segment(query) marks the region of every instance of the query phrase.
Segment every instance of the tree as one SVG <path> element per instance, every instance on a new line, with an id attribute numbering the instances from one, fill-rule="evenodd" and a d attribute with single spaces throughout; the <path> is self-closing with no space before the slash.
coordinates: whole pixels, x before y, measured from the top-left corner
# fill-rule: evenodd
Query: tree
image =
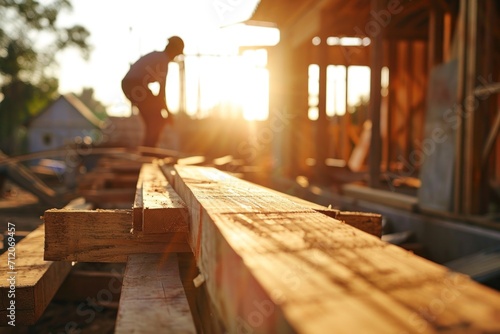
<path id="1" fill-rule="evenodd" d="M 96 115 L 99 119 L 104 120 L 108 117 L 106 109 L 106 106 L 104 105 L 94 97 L 94 90 L 95 89 L 86 87 L 84 88 L 83 88 L 80 94 L 76 94 L 77 97 Z"/>
<path id="2" fill-rule="evenodd" d="M 61 27 L 56 26 L 57 17 L 61 11 L 71 9 L 71 4 L 69 0 L 0 0 L 0 75 L 0 148 L 7 152 L 11 147 L 9 143 L 14 135 L 17 128 L 42 109 L 56 96 L 59 81 L 48 73 L 55 61 L 55 55 L 58 51 L 70 47 L 75 47 L 81 50 L 84 58 L 88 58 L 90 47 L 88 43 L 89 32 L 83 26 Z"/>

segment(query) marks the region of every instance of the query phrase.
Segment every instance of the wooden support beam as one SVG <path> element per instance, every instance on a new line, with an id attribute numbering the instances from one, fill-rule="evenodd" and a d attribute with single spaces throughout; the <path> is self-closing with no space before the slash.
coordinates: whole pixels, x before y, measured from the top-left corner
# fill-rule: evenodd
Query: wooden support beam
<path id="1" fill-rule="evenodd" d="M 41 225 L 27 236 L 15 246 L 14 258 L 9 257 L 9 250 L 0 256 L 1 269 L 0 274 L 0 326 L 8 326 L 11 321 L 17 326 L 32 325 L 38 320 L 71 269 L 71 263 L 65 262 L 57 262 L 43 261 L 44 225 Z M 8 309 L 12 304 L 16 309 L 12 312 Z M 15 314 L 15 318 L 9 318 L 9 314 Z M 8 269 L 12 263 L 12 269 Z"/>
<path id="2" fill-rule="evenodd" d="M 126 262 L 129 254 L 145 253 L 189 252 L 190 248 L 186 242 L 187 233 L 180 232 L 176 233 L 146 234 L 139 233 L 131 234 L 132 210 L 63 210 L 52 209 L 46 211 L 43 218 L 45 222 L 46 231 L 45 238 L 45 259 L 55 261 L 107 262 Z"/>
<path id="3" fill-rule="evenodd" d="M 376 188 L 380 186 L 381 156 L 382 156 L 381 147 L 382 144 L 380 126 L 381 119 L 380 115 L 381 101 L 381 71 L 383 63 L 383 37 L 381 32 L 372 38 L 370 46 L 371 60 L 370 98 L 369 107 L 369 115 L 372 127 L 370 148 L 369 161 L 369 183 L 371 187 Z M 371 7 L 373 11 L 377 13 L 384 8 L 381 0 L 371 0 Z"/>
<path id="4" fill-rule="evenodd" d="M 133 223 L 134 231 L 142 231 L 145 233 L 163 233 L 188 232 L 188 211 L 184 203 L 170 185 L 157 164 L 144 164 L 140 172 L 136 190 L 136 195 L 133 208 Z"/>
<path id="5" fill-rule="evenodd" d="M 211 299 L 228 332 L 286 332 L 319 333 L 335 329 L 335 333 L 367 333 L 410 332 L 433 333 L 439 331 L 451 332 L 458 328 L 464 332 L 500 331 L 500 294 L 476 283 L 462 275 L 450 272 L 446 268 L 421 258 L 308 208 L 299 206 L 284 197 L 223 173 L 215 169 L 189 166 L 176 166 L 174 170 L 167 171 L 168 178 L 190 209 L 190 243 Z"/>
<path id="6" fill-rule="evenodd" d="M 290 195 L 273 190 L 265 188 L 268 191 L 273 192 L 281 196 L 285 197 L 299 206 L 308 208 L 320 213 L 336 219 L 365 232 L 380 238 L 382 233 L 382 215 L 374 213 L 342 211 L 324 206 Z"/>
<path id="7" fill-rule="evenodd" d="M 6 172 L 9 179 L 21 187 L 34 195 L 46 204 L 55 207 L 61 207 L 61 200 L 53 189 L 50 188 L 32 172 L 32 171 L 22 164 L 0 152 L 0 165 L 6 164 Z"/>
<path id="8" fill-rule="evenodd" d="M 317 47 L 317 61 L 319 68 L 319 73 L 318 110 L 318 119 L 313 123 L 316 131 L 315 145 L 316 149 L 315 156 L 316 162 L 314 175 L 318 180 L 323 181 L 326 177 L 326 171 L 325 162 L 328 155 L 328 146 L 325 144 L 328 143 L 328 130 L 329 122 L 326 111 L 327 89 L 327 68 L 329 64 L 328 55 L 328 46 L 326 42 L 328 35 L 325 26 L 324 18 L 320 16 L 321 28 L 319 35 L 320 39 L 320 43 Z"/>
<path id="9" fill-rule="evenodd" d="M 428 63 L 430 69 L 437 65 L 442 63 L 444 58 L 444 23 L 444 10 L 440 4 L 435 2 L 431 2 L 429 20 Z"/>
<path id="10" fill-rule="evenodd" d="M 167 254 L 139 254 L 129 256 L 125 272 L 116 324 L 115 333 L 196 333 L 194 322 L 179 274 L 177 255 L 173 253 Z"/>

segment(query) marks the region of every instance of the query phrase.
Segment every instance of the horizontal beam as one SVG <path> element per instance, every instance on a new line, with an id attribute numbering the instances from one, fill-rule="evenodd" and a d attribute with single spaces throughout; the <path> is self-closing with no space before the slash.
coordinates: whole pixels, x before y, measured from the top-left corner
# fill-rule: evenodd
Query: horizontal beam
<path id="1" fill-rule="evenodd" d="M 138 254 L 129 256 L 124 277 L 116 324 L 115 333 L 196 333 L 194 322 L 179 274 L 179 266 L 176 254 Z"/>
<path id="2" fill-rule="evenodd" d="M 341 211 L 320 205 L 297 197 L 266 188 L 269 191 L 274 192 L 297 204 L 297 205 L 302 206 L 336 219 L 365 232 L 380 238 L 382 233 L 382 215 L 373 213 Z"/>
<path id="3" fill-rule="evenodd" d="M 133 221 L 134 231 L 142 231 L 147 234 L 152 233 L 157 233 L 188 232 L 188 211 L 183 201 L 172 188 L 159 168 L 157 164 L 144 164 L 141 169 L 137 183 L 136 192 L 133 209 Z"/>
<path id="4" fill-rule="evenodd" d="M 153 234 L 131 233 L 132 223 L 132 210 L 64 210 L 52 209 L 46 211 L 43 218 L 45 222 L 45 259 L 55 261 L 106 262 L 126 262 L 128 255 L 142 253 L 189 252 L 190 249 L 186 241 L 187 233 L 171 233 Z"/>
<path id="5" fill-rule="evenodd" d="M 0 272 L 0 326 L 7 326 L 13 319 L 16 326 L 33 325 L 40 317 L 72 268 L 71 263 L 65 262 L 56 262 L 44 261 L 43 254 L 44 232 L 43 224 L 29 234 L 14 247 L 13 252 L 7 251 L 0 256 L 0 261 L 2 268 Z M 14 309 L 12 319 L 7 316 L 11 314 L 9 307 Z"/>
<path id="6" fill-rule="evenodd" d="M 212 302 L 228 332 L 285 332 L 320 333 L 333 328 L 339 333 L 367 333 L 410 332 L 431 333 L 442 331 L 451 332 L 458 328 L 465 332 L 500 331 L 500 294 L 448 269 L 424 259 L 308 208 L 300 206 L 284 197 L 211 168 L 176 165 L 174 169 L 165 168 L 166 176 L 190 209 L 190 233 L 189 240 Z"/>

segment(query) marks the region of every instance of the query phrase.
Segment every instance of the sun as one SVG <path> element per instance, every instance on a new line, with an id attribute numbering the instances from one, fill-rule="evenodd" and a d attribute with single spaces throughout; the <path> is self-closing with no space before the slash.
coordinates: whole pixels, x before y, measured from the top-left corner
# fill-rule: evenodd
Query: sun
<path id="1" fill-rule="evenodd" d="M 211 49 L 202 50 L 198 53 L 185 53 L 182 66 L 171 64 L 167 81 L 167 102 L 172 110 L 184 109 L 188 115 L 200 118 L 216 115 L 224 117 L 242 117 L 246 120 L 264 120 L 268 117 L 269 109 L 269 74 L 267 68 L 267 52 L 265 48 L 256 45 L 276 44 L 278 39 L 275 34 L 271 42 L 262 37 L 262 27 L 254 28 L 244 28 L 236 25 L 233 30 L 224 29 L 220 31 L 219 37 L 222 41 L 223 49 L 218 50 L 213 46 L 218 43 L 213 35 Z M 184 102 L 180 102 L 178 97 L 182 89 L 185 93 Z M 180 84 L 183 88 L 179 87 L 178 83 L 181 77 L 186 78 Z M 180 73 L 180 68 L 184 68 L 185 73 Z M 271 29 L 276 35 L 278 29 Z M 269 33 L 263 35 L 269 39 Z M 245 50 L 241 51 L 243 45 Z"/>

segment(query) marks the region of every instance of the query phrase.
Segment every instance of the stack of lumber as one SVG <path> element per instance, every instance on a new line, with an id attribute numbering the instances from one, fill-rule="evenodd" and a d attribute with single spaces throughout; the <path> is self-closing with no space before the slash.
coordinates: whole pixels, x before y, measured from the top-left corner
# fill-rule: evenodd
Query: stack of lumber
<path id="1" fill-rule="evenodd" d="M 500 294 L 448 269 L 380 240 L 381 216 L 374 214 L 348 213 L 319 206 L 239 179 L 213 168 L 181 165 L 169 166 L 159 162 L 141 165 L 138 171 L 135 198 L 130 201 L 130 209 L 54 209 L 46 211 L 44 216 L 45 242 L 44 261 L 38 252 L 37 259 L 50 267 L 60 264 L 67 267 L 71 261 L 88 262 L 126 262 L 115 329 L 117 333 L 150 332 L 194 333 L 198 332 L 261 333 L 436 333 L 475 333 L 500 331 Z M 44 289 L 43 277 L 39 276 L 26 284 L 29 290 Z M 38 306 L 29 306 L 37 316 L 52 296 L 48 292 Z M 57 279 L 47 270 L 45 276 L 57 287 L 65 272 Z M 191 259 L 196 267 L 186 275 L 187 259 Z"/>
<path id="2" fill-rule="evenodd" d="M 121 207 L 126 206 L 130 207 L 130 203 L 134 200 L 135 189 L 140 169 L 144 161 L 130 160 L 116 157 L 100 158 L 97 165 L 92 171 L 85 174 L 78 180 L 78 193 L 82 196 L 89 202 L 100 207 Z"/>
<path id="3" fill-rule="evenodd" d="M 318 333 L 329 331 L 337 333 L 410 333 L 457 332 L 468 333 L 500 331 L 500 294 L 476 283 L 470 279 L 380 240 L 373 236 L 289 200 L 285 197 L 212 169 L 179 166 L 174 168 L 164 167 L 167 177 L 190 210 L 190 244 L 212 302 L 228 332 L 285 332 Z"/>

